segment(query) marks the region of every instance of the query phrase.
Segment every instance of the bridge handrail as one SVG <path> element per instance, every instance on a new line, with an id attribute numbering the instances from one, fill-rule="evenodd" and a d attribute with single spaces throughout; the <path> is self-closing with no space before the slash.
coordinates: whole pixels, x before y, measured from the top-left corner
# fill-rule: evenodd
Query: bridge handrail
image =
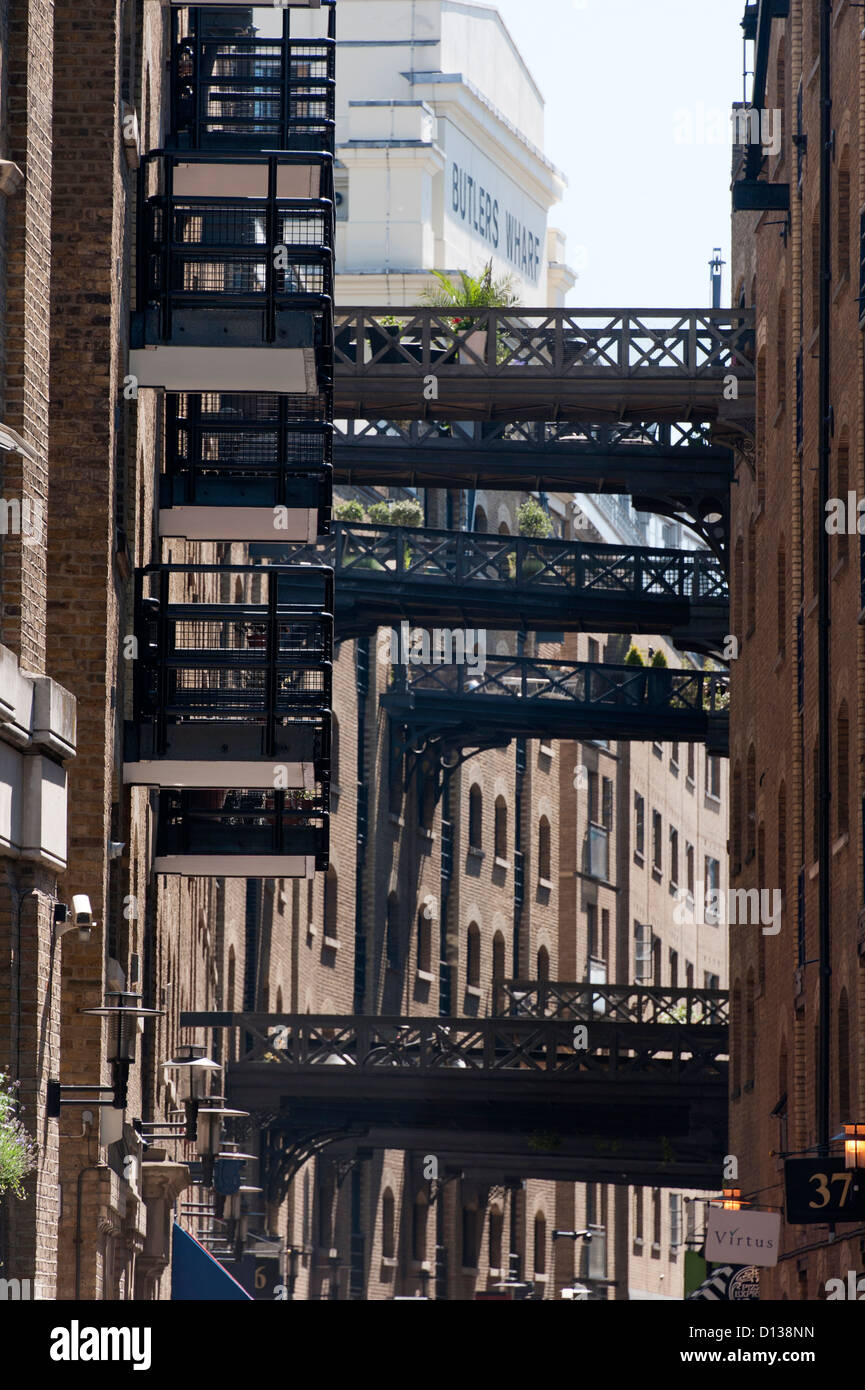
<path id="1" fill-rule="evenodd" d="M 690 1025 L 725 1024 L 729 1022 L 729 992 L 725 990 L 604 984 L 596 982 L 570 982 L 523 979 L 506 979 L 497 982 L 494 997 L 494 1011 L 499 1016 L 571 1018 L 585 1020 L 602 1018 L 611 1022 L 668 1023 L 678 1022 Z"/>

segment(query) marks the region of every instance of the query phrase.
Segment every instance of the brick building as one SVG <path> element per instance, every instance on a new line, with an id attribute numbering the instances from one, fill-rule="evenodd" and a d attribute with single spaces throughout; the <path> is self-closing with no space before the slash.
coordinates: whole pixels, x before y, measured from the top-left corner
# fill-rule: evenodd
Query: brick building
<path id="1" fill-rule="evenodd" d="M 785 1155 L 839 1155 L 838 1135 L 844 1123 L 861 1120 L 865 1058 L 863 1045 L 862 840 L 862 694 L 863 658 L 861 536 L 845 523 L 863 488 L 863 414 L 860 256 L 865 184 L 861 13 L 848 3 L 823 8 L 816 0 L 796 0 L 788 5 L 749 5 L 745 33 L 756 42 L 754 108 L 781 118 L 782 142 L 776 154 L 740 129 L 734 172 L 734 302 L 756 306 L 757 397 L 753 449 L 740 459 L 733 499 L 732 631 L 740 638 L 739 658 L 732 665 L 730 886 L 782 891 L 782 929 L 773 936 L 748 926 L 731 929 L 732 1042 L 731 1151 L 738 1158 L 741 1187 L 758 1204 L 783 1208 Z M 833 1235 L 827 1225 L 783 1225 L 779 1265 L 761 1275 L 761 1297 L 814 1300 L 826 1297 L 826 1280 L 863 1268 L 862 1227 L 839 1219 Z M 845 524 L 833 523 L 842 504 Z"/>

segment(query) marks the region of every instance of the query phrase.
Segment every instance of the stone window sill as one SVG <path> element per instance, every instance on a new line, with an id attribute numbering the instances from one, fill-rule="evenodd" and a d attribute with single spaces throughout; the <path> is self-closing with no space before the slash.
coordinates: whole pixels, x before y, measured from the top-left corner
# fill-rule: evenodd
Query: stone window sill
<path id="1" fill-rule="evenodd" d="M 486 857 L 485 851 L 476 846 L 469 845 L 467 853 L 469 858 L 475 858 L 481 861 Z"/>
<path id="2" fill-rule="evenodd" d="M 416 977 L 419 981 L 430 984 L 435 981 L 435 975 L 431 972 L 419 969 L 416 972 Z"/>
<path id="3" fill-rule="evenodd" d="M 338 939 L 327 936 L 324 936 L 322 945 L 324 949 L 332 950 L 335 951 L 340 949 L 340 943 Z"/>
<path id="4" fill-rule="evenodd" d="M 496 856 L 494 859 L 494 866 L 508 872 L 511 867 L 510 862 L 503 858 Z"/>
<path id="5" fill-rule="evenodd" d="M 471 985 L 466 985 L 465 990 L 467 996 L 480 999 L 482 996 L 482 991 L 479 986 Z"/>
<path id="6" fill-rule="evenodd" d="M 405 821 L 403 816 L 393 813 L 389 813 L 388 820 L 390 824 L 396 828 L 401 829 L 405 827 Z"/>
<path id="7" fill-rule="evenodd" d="M 543 890 L 550 891 L 553 889 L 554 885 L 552 881 L 543 877 L 539 877 L 538 882 L 538 887 Z"/>

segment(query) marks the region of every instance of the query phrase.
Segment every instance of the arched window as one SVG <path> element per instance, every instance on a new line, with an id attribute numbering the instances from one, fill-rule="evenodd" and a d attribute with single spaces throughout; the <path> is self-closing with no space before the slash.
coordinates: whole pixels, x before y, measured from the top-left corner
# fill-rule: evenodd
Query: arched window
<path id="1" fill-rule="evenodd" d="M 544 1275 L 546 1271 L 546 1219 L 543 1212 L 537 1212 L 534 1221 L 534 1271 L 536 1275 Z"/>
<path id="2" fill-rule="evenodd" d="M 841 836 L 849 831 L 850 789 L 849 748 L 849 714 L 846 700 L 842 700 L 838 713 L 836 729 L 836 803 L 837 807 L 836 826 L 837 834 Z"/>
<path id="3" fill-rule="evenodd" d="M 382 1247 L 382 1259 L 393 1259 L 395 1255 L 395 1203 L 393 1191 L 388 1186 L 382 1196 L 381 1219 Z"/>
<path id="4" fill-rule="evenodd" d="M 753 743 L 749 748 L 747 758 L 746 789 L 746 823 L 745 827 L 746 841 L 746 862 L 750 862 L 754 857 L 756 849 L 756 755 Z"/>
<path id="5" fill-rule="evenodd" d="M 496 798 L 494 810 L 494 831 L 495 857 L 507 862 L 508 852 L 508 820 L 507 805 L 504 797 L 500 796 Z"/>
<path id="6" fill-rule="evenodd" d="M 501 932 L 497 931 L 494 936 L 492 946 L 492 978 L 494 983 L 505 979 L 505 939 Z"/>
<path id="7" fill-rule="evenodd" d="M 777 616 L 778 638 L 778 652 L 781 657 L 786 656 L 787 632 L 787 581 L 786 548 L 785 539 L 782 535 L 777 554 Z"/>
<path id="8" fill-rule="evenodd" d="M 326 939 L 334 941 L 338 940 L 338 876 L 332 865 L 327 871 L 324 877 L 324 934 Z"/>
<path id="9" fill-rule="evenodd" d="M 428 908 L 424 907 L 419 912 L 417 922 L 417 970 L 429 974 L 432 969 L 432 921 Z"/>
<path id="10" fill-rule="evenodd" d="M 846 988 L 842 988 L 839 1000 L 837 1033 L 838 1101 L 838 1124 L 849 1123 L 851 1119 L 851 1091 L 849 1002 Z"/>
<path id="11" fill-rule="evenodd" d="M 474 526 L 475 533 L 487 533 L 489 529 L 488 524 L 488 520 L 485 511 L 482 507 L 478 506 L 475 511 Z"/>
<path id="12" fill-rule="evenodd" d="M 753 969 L 749 969 L 746 982 L 744 1031 L 745 1035 L 745 1072 L 744 1083 L 746 1089 L 752 1089 L 755 1077 L 756 1043 L 755 994 L 755 983 Z"/>
<path id="13" fill-rule="evenodd" d="M 466 982 L 469 987 L 476 988 L 480 986 L 480 959 L 481 951 L 480 930 L 478 924 L 473 922 L 468 926 L 467 937 L 466 962 Z"/>
<path id="14" fill-rule="evenodd" d="M 482 849 L 483 821 L 483 799 L 481 789 L 475 784 L 470 788 L 469 805 L 469 847 L 478 849 Z"/>
<path id="15" fill-rule="evenodd" d="M 743 809 L 742 804 L 743 782 L 741 766 L 738 761 L 734 767 L 731 782 L 731 872 L 735 877 L 741 872 L 742 864 L 742 817 Z"/>
<path id="16" fill-rule="evenodd" d="M 539 982 L 548 981 L 550 977 L 550 962 L 549 951 L 545 946 L 541 946 L 537 953 L 537 979 Z"/>
<path id="17" fill-rule="evenodd" d="M 540 819 L 538 831 L 538 878 L 550 882 L 552 873 L 551 866 L 551 829 L 549 820 L 544 816 Z"/>

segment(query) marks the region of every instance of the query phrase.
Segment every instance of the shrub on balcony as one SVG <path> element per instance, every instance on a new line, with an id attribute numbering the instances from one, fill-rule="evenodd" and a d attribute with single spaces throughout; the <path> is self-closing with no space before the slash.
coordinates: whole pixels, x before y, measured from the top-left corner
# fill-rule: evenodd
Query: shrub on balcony
<path id="1" fill-rule="evenodd" d="M 16 1095 L 17 1084 L 10 1081 L 8 1077 L 0 1072 L 0 1197 L 9 1192 L 19 1198 L 23 1196 L 23 1182 L 35 1165 L 36 1153 L 34 1143 L 24 1127 L 19 1115 L 19 1107 Z"/>
<path id="2" fill-rule="evenodd" d="M 543 540 L 549 537 L 553 529 L 553 524 L 547 513 L 536 499 L 530 498 L 519 506 L 516 514 L 519 534 L 524 537 Z"/>
<path id="3" fill-rule="evenodd" d="M 424 511 L 420 502 L 414 499 L 405 499 L 394 503 L 390 510 L 389 524 L 406 527 L 422 527 L 424 520 Z"/>
<path id="4" fill-rule="evenodd" d="M 643 656 L 639 649 L 632 644 L 625 657 L 625 665 L 630 666 L 637 666 L 642 667 L 646 664 Z"/>
<path id="5" fill-rule="evenodd" d="M 334 508 L 334 516 L 337 521 L 348 522 L 363 522 L 365 518 L 364 510 L 361 502 L 357 500 L 336 501 Z"/>

